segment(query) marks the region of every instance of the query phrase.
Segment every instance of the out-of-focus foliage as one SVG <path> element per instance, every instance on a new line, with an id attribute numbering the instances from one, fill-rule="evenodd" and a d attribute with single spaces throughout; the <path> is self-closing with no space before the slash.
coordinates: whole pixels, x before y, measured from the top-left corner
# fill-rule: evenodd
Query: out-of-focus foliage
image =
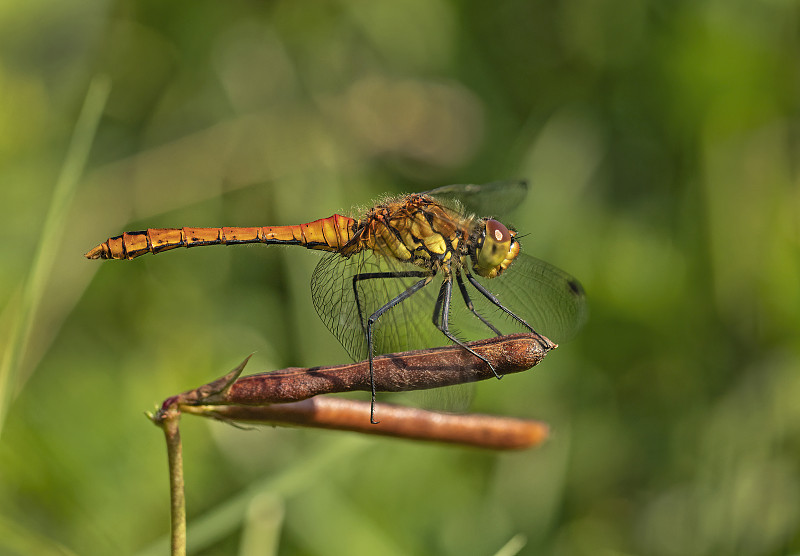
<path id="1" fill-rule="evenodd" d="M 453 448 L 296 430 L 241 430 L 185 418 L 183 424 L 191 541 L 197 554 L 264 553 L 259 537 L 277 533 L 278 554 L 488 554 L 526 542 L 521 554 L 776 555 L 800 552 L 800 128 L 800 6 L 793 0 L 466 2 L 431 1 L 200 2 L 7 2 L 0 7 L 0 336 L 4 358 L 26 337 L 26 349 L 4 363 L 0 395 L 8 400 L 0 445 L 0 553 L 121 554 L 150 550 L 168 534 L 168 484 L 161 436 L 140 414 L 160 399 L 220 376 L 254 350 L 250 370 L 343 362 L 346 355 L 315 316 L 307 285 L 318 254 L 296 249 L 230 248 L 183 250 L 130 262 L 86 262 L 81 254 L 110 235 L 144 227 L 299 223 L 370 203 L 375 196 L 457 183 L 528 177 L 534 189 L 513 220 L 528 251 L 577 275 L 588 292 L 592 317 L 580 335 L 531 373 L 479 385 L 475 410 L 547 419 L 554 433 L 538 452 L 499 455 Z M 101 74 L 113 86 L 71 205 L 52 211 L 53 194 L 90 81 Z M 31 289 L 31 270 L 41 241 L 49 245 L 44 286 Z M 43 236 L 46 218 L 65 222 Z M 31 329 L 19 323 L 32 310 Z"/>

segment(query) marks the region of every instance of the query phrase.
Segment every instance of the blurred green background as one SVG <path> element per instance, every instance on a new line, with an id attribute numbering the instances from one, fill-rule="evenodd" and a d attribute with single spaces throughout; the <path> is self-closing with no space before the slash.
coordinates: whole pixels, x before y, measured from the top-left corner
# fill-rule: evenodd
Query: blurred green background
<path id="1" fill-rule="evenodd" d="M 111 235 L 146 227 L 289 224 L 322 218 L 386 194 L 519 177 L 530 179 L 533 191 L 512 222 L 526 236 L 523 249 L 575 274 L 588 290 L 591 318 L 584 330 L 532 372 L 478 385 L 474 410 L 548 420 L 553 436 L 541 450 L 503 454 L 326 432 L 279 429 L 240 430 L 187 417 L 183 419 L 190 543 L 194 554 L 268 554 L 340 554 L 779 555 L 800 553 L 800 67 L 800 3 L 790 0 L 467 2 L 436 0 L 305 2 L 33 2 L 0 4 L 0 330 L 1 334 L 0 554 L 165 554 L 168 529 L 168 487 L 162 435 L 141 415 L 165 397 L 216 378 L 256 351 L 248 371 L 343 362 L 347 356 L 314 313 L 307 284 L 319 254 L 299 249 L 233 248 L 183 250 L 130 262 L 87 262 L 82 253 Z"/>

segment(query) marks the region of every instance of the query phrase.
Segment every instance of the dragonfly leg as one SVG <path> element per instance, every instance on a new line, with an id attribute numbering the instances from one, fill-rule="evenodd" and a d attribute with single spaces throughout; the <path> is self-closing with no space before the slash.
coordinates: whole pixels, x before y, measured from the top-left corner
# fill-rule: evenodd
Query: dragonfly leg
<path id="1" fill-rule="evenodd" d="M 372 424 L 379 424 L 374 418 L 374 409 L 376 396 L 373 366 L 373 345 L 372 330 L 375 323 L 380 316 L 387 311 L 400 303 L 430 283 L 434 276 L 429 273 L 422 273 L 425 277 L 417 282 L 374 312 L 367 320 L 366 330 L 369 359 L 369 364 L 371 387 L 371 413 L 370 420 Z M 390 277 L 402 277 L 397 275 L 407 273 L 385 273 Z M 416 276 L 415 271 L 409 271 L 408 276 Z"/>
<path id="2" fill-rule="evenodd" d="M 492 303 L 525 327 L 537 337 L 537 342 L 545 349 L 549 349 L 550 345 L 545 340 L 533 327 L 524 320 L 502 304 L 497 298 L 482 285 L 467 270 L 466 274 L 469 281 L 478 291 Z"/>
<path id="3" fill-rule="evenodd" d="M 354 294 L 358 311 L 359 321 L 365 334 L 366 334 L 366 328 L 357 285 L 359 281 L 371 279 L 400 278 L 413 277 L 422 278 L 432 276 L 430 272 L 418 271 L 403 271 L 401 272 L 380 272 L 355 274 L 352 279 Z"/>
<path id="4" fill-rule="evenodd" d="M 433 318 L 433 323 L 449 340 L 463 348 L 486 363 L 498 379 L 502 378 L 502 375 L 498 374 L 491 363 L 487 359 L 476 352 L 453 335 L 449 330 L 449 313 L 452 294 L 452 276 L 448 275 L 444 280 L 440 289 L 434 309 Z"/>
<path id="5" fill-rule="evenodd" d="M 500 331 L 481 315 L 476 311 L 467 290 L 462 277 L 461 270 L 459 270 L 456 275 L 456 279 L 463 299 L 468 309 L 498 336 L 503 335 Z"/>

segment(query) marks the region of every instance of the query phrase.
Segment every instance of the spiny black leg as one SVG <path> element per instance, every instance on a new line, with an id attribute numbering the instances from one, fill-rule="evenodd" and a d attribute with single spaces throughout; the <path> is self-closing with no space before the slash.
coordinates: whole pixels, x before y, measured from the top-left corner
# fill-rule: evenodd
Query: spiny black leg
<path id="1" fill-rule="evenodd" d="M 456 275 L 456 279 L 463 299 L 468 309 L 488 327 L 498 336 L 503 335 L 500 331 L 481 315 L 476 311 L 463 281 L 460 268 Z"/>
<path id="2" fill-rule="evenodd" d="M 388 310 L 397 305 L 406 299 L 432 281 L 433 275 L 428 275 L 407 289 L 373 313 L 367 321 L 366 331 L 369 357 L 369 364 L 371 387 L 371 411 L 370 420 L 372 424 L 378 424 L 379 422 L 374 420 L 374 410 L 376 395 L 373 366 L 373 350 L 372 327 L 380 316 Z"/>
<path id="3" fill-rule="evenodd" d="M 443 281 L 438 294 L 436 300 L 433 313 L 433 323 L 438 329 L 442 329 L 441 328 L 439 323 L 440 319 L 439 317 L 443 302 L 444 298 L 445 283 Z M 445 278 L 445 282 L 448 280 Z"/>
<path id="4" fill-rule="evenodd" d="M 452 276 L 448 274 L 445 278 L 440 289 L 433 315 L 433 323 L 447 338 L 486 363 L 498 379 L 502 377 L 496 371 L 491 363 L 484 357 L 479 354 L 455 337 L 449 330 L 449 314 L 452 292 Z"/>
<path id="5" fill-rule="evenodd" d="M 354 294 L 358 312 L 359 322 L 366 335 L 365 324 L 363 316 L 360 299 L 357 286 L 357 282 L 363 280 L 383 278 L 395 278 L 416 277 L 421 278 L 431 275 L 431 272 L 417 271 L 403 271 L 399 272 L 380 272 L 355 274 L 352 279 Z"/>
<path id="6" fill-rule="evenodd" d="M 474 287 L 491 302 L 533 333 L 536 337 L 539 344 L 546 350 L 551 347 L 538 332 L 533 329 L 529 324 L 506 307 L 492 294 L 482 285 L 467 271 L 466 271 L 467 278 Z"/>

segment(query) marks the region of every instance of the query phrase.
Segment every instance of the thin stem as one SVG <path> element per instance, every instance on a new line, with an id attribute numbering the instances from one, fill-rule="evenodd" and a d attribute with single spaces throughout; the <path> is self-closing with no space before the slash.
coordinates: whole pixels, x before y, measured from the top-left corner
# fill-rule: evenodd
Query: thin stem
<path id="1" fill-rule="evenodd" d="M 187 539 L 186 530 L 186 514 L 182 451 L 182 447 L 179 427 L 180 413 L 175 403 L 164 403 L 160 412 L 149 418 L 164 431 L 167 448 L 170 483 L 171 535 L 171 556 L 185 556 Z"/>

